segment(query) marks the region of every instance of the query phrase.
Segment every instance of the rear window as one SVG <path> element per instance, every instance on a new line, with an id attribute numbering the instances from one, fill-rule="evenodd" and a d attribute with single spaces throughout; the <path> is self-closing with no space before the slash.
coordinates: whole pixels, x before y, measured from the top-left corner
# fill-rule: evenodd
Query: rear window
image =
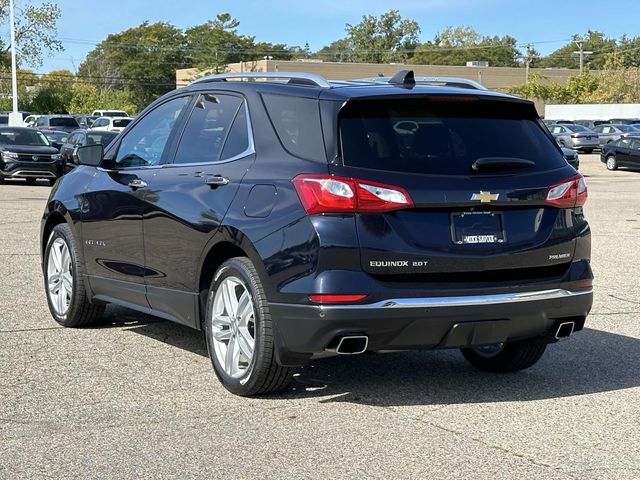
<path id="1" fill-rule="evenodd" d="M 116 127 L 123 128 L 127 126 L 133 120 L 129 119 L 114 119 L 113 122 L 113 126 Z"/>
<path id="2" fill-rule="evenodd" d="M 74 118 L 66 117 L 52 117 L 49 121 L 49 125 L 53 127 L 77 127 L 79 126 L 77 122 Z"/>
<path id="3" fill-rule="evenodd" d="M 118 135 L 113 133 L 107 132 L 87 132 L 87 145 L 96 144 L 100 144 L 104 147 L 108 146 L 111 141 Z"/>
<path id="4" fill-rule="evenodd" d="M 281 95 L 263 94 L 262 96 L 271 121 L 284 148 L 291 154 L 305 159 L 326 161 L 323 138 L 320 121 L 318 100 L 313 99 Z"/>
<path id="5" fill-rule="evenodd" d="M 518 103 L 475 99 L 463 102 L 460 98 L 434 100 L 416 97 L 409 99 L 351 101 L 341 110 L 339 121 L 340 138 L 343 161 L 346 166 L 410 173 L 446 175 L 470 175 L 473 163 L 480 158 L 518 158 L 534 161 L 535 165 L 517 171 L 528 172 L 560 168 L 566 164 L 561 154 L 532 113 L 532 107 Z"/>

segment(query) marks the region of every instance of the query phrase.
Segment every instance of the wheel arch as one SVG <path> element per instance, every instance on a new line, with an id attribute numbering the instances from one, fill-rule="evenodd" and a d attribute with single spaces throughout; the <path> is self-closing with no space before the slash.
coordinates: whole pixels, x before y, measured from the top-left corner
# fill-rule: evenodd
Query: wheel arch
<path id="1" fill-rule="evenodd" d="M 41 231 L 41 248 L 40 250 L 41 258 L 44 258 L 44 251 L 51 233 L 56 226 L 63 223 L 67 223 L 76 234 L 72 219 L 67 209 L 63 205 L 58 202 L 49 205 L 43 219 Z"/>
<path id="2" fill-rule="evenodd" d="M 250 259 L 258 272 L 261 281 L 266 290 L 269 286 L 266 282 L 267 274 L 263 262 L 252 243 L 241 231 L 233 227 L 222 227 L 206 246 L 201 257 L 197 287 L 199 294 L 199 302 L 200 324 L 205 320 L 204 310 L 206 305 L 207 293 L 216 271 L 226 260 L 236 257 L 245 257 Z"/>

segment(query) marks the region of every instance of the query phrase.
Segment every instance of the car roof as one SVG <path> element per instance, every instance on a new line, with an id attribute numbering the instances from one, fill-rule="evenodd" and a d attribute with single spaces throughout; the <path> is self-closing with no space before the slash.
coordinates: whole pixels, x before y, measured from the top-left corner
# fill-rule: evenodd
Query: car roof
<path id="1" fill-rule="evenodd" d="M 531 101 L 503 93 L 464 87 L 429 85 L 424 85 L 419 83 L 409 84 L 388 83 L 368 81 L 329 81 L 318 75 L 301 72 L 249 72 L 243 73 L 220 74 L 208 76 L 194 81 L 185 88 L 193 91 L 216 89 L 234 91 L 247 91 L 256 90 L 283 93 L 289 92 L 304 96 L 311 96 L 331 100 L 345 100 L 370 97 L 395 97 L 425 95 L 458 95 L 477 96 L 503 99 L 521 103 L 533 104 Z M 235 81 L 238 80 L 257 80 L 261 78 L 265 81 Z"/>

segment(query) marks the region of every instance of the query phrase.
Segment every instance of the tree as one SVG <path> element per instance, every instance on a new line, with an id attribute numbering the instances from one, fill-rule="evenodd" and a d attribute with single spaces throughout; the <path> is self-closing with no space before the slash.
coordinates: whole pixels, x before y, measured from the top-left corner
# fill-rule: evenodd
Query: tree
<path id="1" fill-rule="evenodd" d="M 130 90 L 135 96 L 137 109 L 140 109 L 157 97 L 175 88 L 175 70 L 193 65 L 185 51 L 185 38 L 182 30 L 170 24 L 161 22 L 151 24 L 146 21 L 138 26 L 109 36 L 88 54 L 84 62 L 80 65 L 78 74 L 79 78 L 96 85 L 102 90 Z"/>
<path id="2" fill-rule="evenodd" d="M 122 90 L 112 89 L 101 89 L 95 85 L 81 81 L 77 81 L 71 86 L 72 98 L 69 107 L 69 111 L 76 113 L 88 113 L 98 109 L 111 109 L 124 110 L 131 114 L 138 112 L 138 107 L 135 100 L 134 93 L 127 89 Z"/>
<path id="3" fill-rule="evenodd" d="M 469 26 L 460 26 L 456 27 L 448 27 L 436 35 L 433 41 L 427 42 L 418 46 L 414 55 L 410 62 L 414 64 L 445 65 L 465 65 L 467 61 L 479 60 L 489 62 L 490 66 L 519 66 L 517 59 L 520 55 L 517 46 L 517 40 L 513 37 L 507 35 L 502 37 L 496 36 L 482 36 Z"/>
<path id="4" fill-rule="evenodd" d="M 541 57 L 533 62 L 532 66 L 543 68 L 566 68 L 579 69 L 579 56 L 574 53 L 579 50 L 578 46 L 575 42 L 583 41 L 583 47 L 584 51 L 590 51 L 594 53 L 585 57 L 585 65 L 591 69 L 601 69 L 605 65 L 608 55 L 614 53 L 617 48 L 617 43 L 615 39 L 606 38 L 605 33 L 589 30 L 585 36 L 574 35 L 569 43 L 545 57 Z"/>
<path id="5" fill-rule="evenodd" d="M 20 65 L 38 66 L 42 64 L 42 59 L 45 54 L 64 50 L 63 45 L 57 37 L 57 23 L 61 15 L 61 10 L 55 3 L 44 2 L 39 5 L 28 5 L 23 9 L 16 9 L 15 26 L 15 33 L 17 49 L 17 58 Z M 0 66 L 10 67 L 10 38 L 2 38 L 0 42 Z M 9 14 L 9 0 L 0 0 L 0 25 L 8 24 Z M 8 27 L 2 29 L 8 32 Z"/>
<path id="6" fill-rule="evenodd" d="M 42 114 L 59 113 L 69 113 L 71 101 L 73 96 L 72 87 L 75 77 L 69 70 L 56 70 L 40 77 L 37 92 L 31 100 L 29 109 Z"/>
<path id="7" fill-rule="evenodd" d="M 398 10 L 391 10 L 377 17 L 369 15 L 363 16 L 361 22 L 355 25 L 347 24 L 345 29 L 346 33 L 346 38 L 336 41 L 320 50 L 316 55 L 326 56 L 330 59 L 340 61 L 379 63 L 403 62 L 410 58 L 418 42 L 418 36 L 420 32 L 420 27 L 416 21 L 403 19 Z"/>

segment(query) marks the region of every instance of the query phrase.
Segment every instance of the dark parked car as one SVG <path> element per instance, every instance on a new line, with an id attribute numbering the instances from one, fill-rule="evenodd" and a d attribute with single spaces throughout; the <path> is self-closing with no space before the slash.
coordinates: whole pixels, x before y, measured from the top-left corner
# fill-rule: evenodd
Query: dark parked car
<path id="1" fill-rule="evenodd" d="M 571 149 L 565 147 L 561 147 L 562 152 L 564 157 L 569 164 L 577 170 L 579 170 L 579 163 L 580 165 L 579 158 L 577 152 Z"/>
<path id="2" fill-rule="evenodd" d="M 117 132 L 99 131 L 80 129 L 74 131 L 68 135 L 68 137 L 60 150 L 65 162 L 65 173 L 76 167 L 74 155 L 78 148 L 82 146 L 99 144 L 106 148 L 117 136 Z"/>
<path id="3" fill-rule="evenodd" d="M 548 127 L 550 131 L 560 146 L 580 151 L 587 153 L 591 153 L 594 149 L 599 148 L 599 137 L 597 133 L 577 124 L 556 124 Z"/>
<path id="4" fill-rule="evenodd" d="M 628 136 L 612 142 L 604 146 L 601 155 L 601 161 L 606 164 L 608 170 L 615 170 L 621 167 L 625 167 L 633 169 L 640 169 L 640 132 L 635 136 Z"/>
<path id="5" fill-rule="evenodd" d="M 43 115 L 38 117 L 35 127 L 36 128 L 43 131 L 53 131 L 60 130 L 68 133 L 79 128 L 79 124 L 73 116 L 67 115 Z"/>
<path id="6" fill-rule="evenodd" d="M 56 148 L 59 152 L 64 143 L 67 141 L 68 134 L 63 131 L 50 131 L 46 130 L 48 131 L 43 131 L 43 133 L 47 138 L 52 146 Z"/>
<path id="7" fill-rule="evenodd" d="M 37 178 L 48 179 L 51 185 L 63 174 L 63 161 L 57 149 L 53 147 L 43 133 L 33 129 L 22 127 L 0 127 L 0 184 L 6 179 L 13 179 L 20 178 L 25 179 L 28 184 L 35 184 Z"/>
<path id="8" fill-rule="evenodd" d="M 96 117 L 98 116 L 83 115 L 75 114 L 77 115 L 73 115 L 73 116 L 76 120 L 80 128 L 85 129 L 89 128 L 92 126 L 94 121 L 100 117 Z"/>
<path id="9" fill-rule="evenodd" d="M 536 363 L 549 344 L 582 329 L 592 304 L 592 272 L 590 266 L 590 230 L 582 209 L 588 194 L 584 179 L 564 159 L 552 136 L 540 123 L 533 102 L 486 90 L 415 85 L 412 72 L 402 71 L 385 84 L 330 82 L 316 75 L 300 73 L 245 73 L 208 76 L 152 102 L 104 151 L 100 144 L 78 148 L 76 155 L 81 165 L 59 181 L 46 206 L 41 233 L 45 285 L 51 314 L 62 326 L 79 327 L 98 322 L 107 302 L 122 305 L 204 331 L 214 371 L 226 388 L 239 395 L 263 394 L 285 388 L 296 368 L 318 355 L 421 348 L 460 348 L 465 358 L 478 369 L 497 372 L 522 370 Z M 225 81 L 240 78 L 267 81 Z M 406 125 L 417 124 L 411 136 Z"/>

